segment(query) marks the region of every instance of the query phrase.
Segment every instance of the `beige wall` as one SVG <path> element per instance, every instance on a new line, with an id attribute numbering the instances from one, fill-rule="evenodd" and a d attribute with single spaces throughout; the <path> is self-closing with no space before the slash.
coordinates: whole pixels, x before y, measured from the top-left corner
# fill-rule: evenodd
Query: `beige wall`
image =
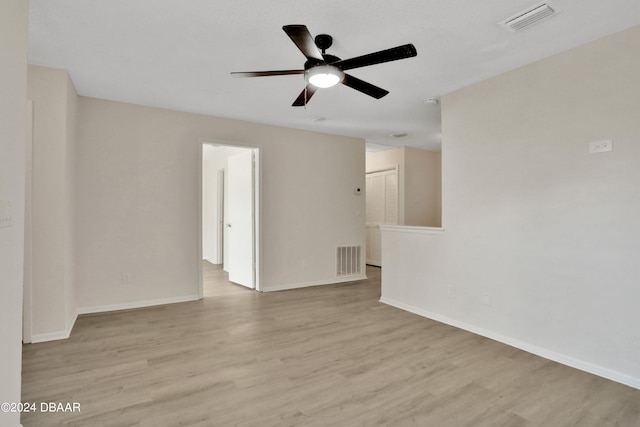
<path id="1" fill-rule="evenodd" d="M 439 227 L 441 223 L 441 199 L 440 176 L 440 153 L 427 151 L 405 146 L 405 172 L 404 176 L 405 182 L 405 225 Z"/>
<path id="2" fill-rule="evenodd" d="M 440 153 L 432 152 L 409 147 L 401 147 L 370 154 L 366 156 L 366 173 L 390 169 L 398 167 L 399 195 L 399 224 L 405 225 L 437 227 L 441 226 L 441 198 Z"/>
<path id="3" fill-rule="evenodd" d="M 405 181 L 404 177 L 405 171 L 405 157 L 403 147 L 387 150 L 366 155 L 365 165 L 366 173 L 368 173 L 398 168 L 398 224 L 404 224 L 405 214 Z"/>
<path id="4" fill-rule="evenodd" d="M 68 335 L 77 313 L 89 312 L 198 298 L 198 271 L 200 266 L 198 192 L 202 144 L 204 140 L 260 148 L 261 194 L 260 250 L 261 256 L 260 283 L 264 291 L 335 282 L 335 247 L 347 245 L 364 245 L 364 197 L 354 195 L 354 188 L 364 187 L 364 140 L 340 137 L 87 98 L 78 98 L 65 70 L 33 66 L 29 70 L 29 93 L 34 109 L 31 210 L 32 222 L 29 267 L 32 272 L 33 341 L 63 338 Z M 122 273 L 129 274 L 130 283 L 123 283 Z"/>
<path id="5" fill-rule="evenodd" d="M 640 312 L 637 305 L 640 300 L 640 127 L 638 103 L 640 96 L 640 26 L 622 32 L 444 96 L 442 100 L 443 128 L 443 220 L 446 230 L 443 235 L 414 235 L 389 232 L 383 235 L 383 297 L 420 313 L 464 327 L 548 357 L 640 388 Z M 613 139 L 612 153 L 588 154 L 588 143 L 604 139 Z"/>
<path id="6" fill-rule="evenodd" d="M 75 202 L 76 138 L 78 95 L 68 73 L 66 73 L 66 135 L 67 139 L 65 165 L 65 207 L 67 214 L 65 220 L 65 243 L 64 247 L 65 267 L 65 303 L 66 307 L 65 316 L 66 325 L 67 329 L 71 328 L 75 320 L 76 312 L 75 289 Z"/>
<path id="7" fill-rule="evenodd" d="M 3 0 L 0 5 L 0 201 L 10 202 L 9 213 L 13 219 L 13 226 L 0 228 L 0 367 L 0 402 L 20 402 L 21 384 L 21 359 L 23 268 L 25 181 L 26 112 L 27 22 L 28 2 L 21 0 Z M 0 426 L 16 427 L 20 425 L 19 413 L 10 413 L 0 412 Z"/>
<path id="8" fill-rule="evenodd" d="M 199 227 L 198 220 L 198 166 L 203 138 L 241 146 L 260 147 L 261 169 L 261 261 L 260 282 L 264 290 L 335 282 L 335 247 L 341 245 L 364 244 L 364 197 L 354 195 L 355 188 L 364 186 L 364 140 L 327 135 L 80 97 L 79 104 L 76 167 L 76 293 L 80 311 L 89 311 L 120 305 L 197 296 Z M 130 273 L 130 284 L 121 284 L 121 272 Z"/>
<path id="9" fill-rule="evenodd" d="M 75 302 L 73 276 L 74 265 L 73 261 L 74 219 L 73 205 L 74 167 L 77 96 L 67 71 L 29 65 L 28 70 L 28 96 L 33 102 L 33 128 L 31 192 L 31 257 L 25 260 L 31 271 L 32 317 L 32 338 L 34 342 L 67 336 L 75 318 Z"/>

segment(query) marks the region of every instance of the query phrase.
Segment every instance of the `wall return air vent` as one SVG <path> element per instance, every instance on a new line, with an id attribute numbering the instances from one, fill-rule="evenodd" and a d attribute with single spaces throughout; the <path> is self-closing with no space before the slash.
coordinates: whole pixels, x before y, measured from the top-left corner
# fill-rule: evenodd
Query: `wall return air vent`
<path id="1" fill-rule="evenodd" d="M 340 277 L 359 276 L 361 273 L 361 260 L 362 248 L 359 246 L 342 246 L 336 248 L 336 277 Z"/>
<path id="2" fill-rule="evenodd" d="M 502 26 L 513 32 L 519 31 L 524 29 L 556 14 L 560 11 L 558 8 L 549 4 L 547 1 L 546 3 L 537 4 L 529 8 L 514 15 L 499 23 Z"/>

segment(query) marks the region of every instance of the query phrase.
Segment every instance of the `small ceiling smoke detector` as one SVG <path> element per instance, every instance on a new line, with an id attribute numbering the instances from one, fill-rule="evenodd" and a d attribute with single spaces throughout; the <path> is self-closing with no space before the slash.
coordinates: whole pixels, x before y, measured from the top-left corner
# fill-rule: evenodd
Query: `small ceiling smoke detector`
<path id="1" fill-rule="evenodd" d="M 535 5 L 510 17 L 498 24 L 513 32 L 519 31 L 550 17 L 556 14 L 560 11 L 557 7 L 553 6 L 548 2 L 544 2 Z"/>
<path id="2" fill-rule="evenodd" d="M 391 135 L 392 137 L 397 138 L 402 138 L 408 136 L 408 133 L 395 133 Z"/>

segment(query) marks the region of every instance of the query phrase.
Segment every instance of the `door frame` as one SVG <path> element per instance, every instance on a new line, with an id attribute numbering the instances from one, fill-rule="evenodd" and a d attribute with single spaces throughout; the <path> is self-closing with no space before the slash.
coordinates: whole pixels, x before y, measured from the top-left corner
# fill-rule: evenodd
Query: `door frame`
<path id="1" fill-rule="evenodd" d="M 203 146 L 207 145 L 238 148 L 251 149 L 254 155 L 254 206 L 253 217 L 254 229 L 253 233 L 254 267 L 253 271 L 255 287 L 255 291 L 262 291 L 261 282 L 261 259 L 260 255 L 261 241 L 261 229 L 260 229 L 262 206 L 261 192 L 262 172 L 262 160 L 260 144 L 252 145 L 242 145 L 235 143 L 207 138 L 200 138 L 198 146 L 197 179 L 197 227 L 198 231 L 197 238 L 197 249 L 198 295 L 201 300 L 203 297 L 203 270 L 202 266 L 203 254 L 202 244 L 203 244 L 202 208 L 203 204 L 202 196 L 203 174 Z"/>
<path id="2" fill-rule="evenodd" d="M 33 174 L 33 100 L 27 100 L 27 127 L 25 157 L 26 161 L 25 166 L 25 213 L 24 220 L 25 224 L 24 241 L 23 292 L 22 343 L 31 343 L 33 334 L 32 329 L 33 318 L 32 299 L 32 263 L 33 259 L 32 248 L 32 219 L 33 209 L 32 204 L 33 194 L 32 190 Z"/>
<path id="3" fill-rule="evenodd" d="M 224 168 L 218 170 L 216 174 L 217 176 L 217 199 L 216 203 L 217 219 L 217 223 L 215 226 L 218 234 L 218 238 L 216 243 L 217 249 L 217 253 L 216 260 L 218 264 L 224 265 L 224 258 L 225 254 L 224 245 L 225 237 L 224 239 L 225 205 L 225 188 L 226 172 Z"/>

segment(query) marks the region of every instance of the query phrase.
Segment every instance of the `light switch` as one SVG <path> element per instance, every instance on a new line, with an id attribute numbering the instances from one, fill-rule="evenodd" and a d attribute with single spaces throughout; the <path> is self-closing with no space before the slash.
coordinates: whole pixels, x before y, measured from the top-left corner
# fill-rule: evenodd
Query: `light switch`
<path id="1" fill-rule="evenodd" d="M 589 153 L 597 153 L 608 152 L 612 151 L 612 140 L 602 140 L 600 141 L 596 141 L 589 143 Z"/>

